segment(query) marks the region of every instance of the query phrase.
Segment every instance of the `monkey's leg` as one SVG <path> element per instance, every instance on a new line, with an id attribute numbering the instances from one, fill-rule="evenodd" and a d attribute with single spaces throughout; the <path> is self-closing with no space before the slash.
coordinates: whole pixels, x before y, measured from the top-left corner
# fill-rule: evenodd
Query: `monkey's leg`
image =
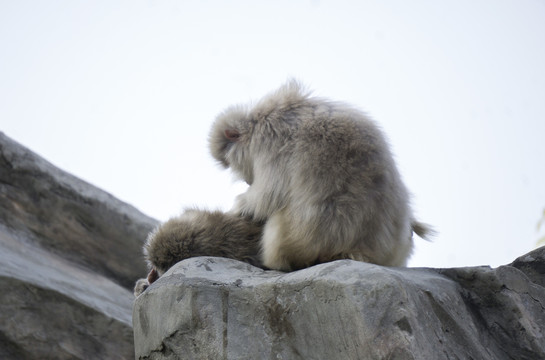
<path id="1" fill-rule="evenodd" d="M 284 271 L 291 271 L 301 269 L 316 264 L 319 257 L 321 247 L 313 238 L 308 231 L 296 231 L 297 227 L 305 228 L 305 224 L 295 224 L 291 218 L 285 215 L 284 211 L 280 211 L 272 215 L 265 225 L 262 238 L 261 246 L 263 263 L 267 268 Z"/>
<path id="2" fill-rule="evenodd" d="M 281 214 L 280 213 L 276 213 L 266 222 L 261 243 L 262 257 L 263 263 L 267 268 L 275 270 L 286 271 L 292 271 L 288 258 L 285 253 L 286 233 L 286 225 Z"/>

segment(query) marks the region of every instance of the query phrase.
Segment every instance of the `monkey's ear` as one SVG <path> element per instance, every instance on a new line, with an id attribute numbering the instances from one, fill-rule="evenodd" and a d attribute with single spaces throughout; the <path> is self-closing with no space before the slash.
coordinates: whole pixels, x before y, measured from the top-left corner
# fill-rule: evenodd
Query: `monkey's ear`
<path id="1" fill-rule="evenodd" d="M 234 142 L 238 141 L 240 137 L 240 133 L 236 130 L 228 129 L 226 129 L 224 133 L 226 138 L 230 141 Z"/>
<path id="2" fill-rule="evenodd" d="M 155 267 L 153 267 L 149 273 L 147 277 L 148 282 L 151 284 L 156 281 L 159 277 L 159 275 Z"/>

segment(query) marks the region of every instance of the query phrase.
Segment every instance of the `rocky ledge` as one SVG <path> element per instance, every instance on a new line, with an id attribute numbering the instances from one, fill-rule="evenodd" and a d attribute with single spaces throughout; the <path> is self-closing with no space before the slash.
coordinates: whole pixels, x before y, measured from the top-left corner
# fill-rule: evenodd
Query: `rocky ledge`
<path id="1" fill-rule="evenodd" d="M 61 170 L 0 132 L 0 359 L 133 359 L 134 353 L 131 314 L 133 302 L 132 288 L 135 280 L 146 273 L 141 248 L 147 234 L 157 223 L 131 206 L 116 199 L 109 194 Z"/>
<path id="2" fill-rule="evenodd" d="M 493 269 L 487 266 L 446 269 L 410 268 L 390 268 L 347 260 L 341 260 L 290 273 L 267 271 L 234 260 L 206 257 L 187 259 L 175 265 L 137 299 L 133 311 L 136 357 L 140 359 L 458 359 L 545 359 L 545 246 L 515 260 L 512 264 Z"/>

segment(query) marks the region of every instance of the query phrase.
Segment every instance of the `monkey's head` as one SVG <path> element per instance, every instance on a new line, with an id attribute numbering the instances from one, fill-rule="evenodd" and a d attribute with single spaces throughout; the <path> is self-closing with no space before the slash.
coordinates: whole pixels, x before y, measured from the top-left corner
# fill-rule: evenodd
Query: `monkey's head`
<path id="1" fill-rule="evenodd" d="M 241 178 L 249 184 L 253 183 L 253 162 L 249 151 L 252 140 L 252 135 L 254 130 L 255 122 L 246 109 L 241 106 L 234 106 L 224 111 L 217 117 L 209 135 L 209 145 L 212 156 L 225 168 L 229 167 Z"/>
<path id="2" fill-rule="evenodd" d="M 212 156 L 225 168 L 229 167 L 240 177 L 251 186 L 254 178 L 254 165 L 256 160 L 262 160 L 265 154 L 272 154 L 285 143 L 294 124 L 297 120 L 297 109 L 307 104 L 310 93 L 304 90 L 303 86 L 295 80 L 289 80 L 286 84 L 263 98 L 253 106 L 233 106 L 218 115 L 212 127 L 209 137 L 209 144 Z"/>
<path id="3" fill-rule="evenodd" d="M 158 276 L 162 276 L 168 269 L 181 260 L 191 257 L 195 246 L 195 240 L 200 237 L 206 226 L 206 221 L 203 222 L 202 215 L 198 210 L 188 210 L 179 217 L 171 219 L 159 226 L 149 234 L 146 242 L 144 246 L 144 253 L 150 269 L 157 269 Z"/>

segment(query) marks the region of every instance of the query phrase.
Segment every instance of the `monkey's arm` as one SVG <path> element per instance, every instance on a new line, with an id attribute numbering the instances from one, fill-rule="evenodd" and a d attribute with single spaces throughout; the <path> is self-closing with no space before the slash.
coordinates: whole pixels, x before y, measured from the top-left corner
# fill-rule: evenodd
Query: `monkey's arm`
<path id="1" fill-rule="evenodd" d="M 260 174 L 249 187 L 246 192 L 237 196 L 233 212 L 245 216 L 250 216 L 257 220 L 265 220 L 285 205 L 287 194 L 286 188 L 288 190 L 287 182 L 283 176 L 277 172 L 273 172 L 268 169 L 263 169 L 255 174 Z"/>

